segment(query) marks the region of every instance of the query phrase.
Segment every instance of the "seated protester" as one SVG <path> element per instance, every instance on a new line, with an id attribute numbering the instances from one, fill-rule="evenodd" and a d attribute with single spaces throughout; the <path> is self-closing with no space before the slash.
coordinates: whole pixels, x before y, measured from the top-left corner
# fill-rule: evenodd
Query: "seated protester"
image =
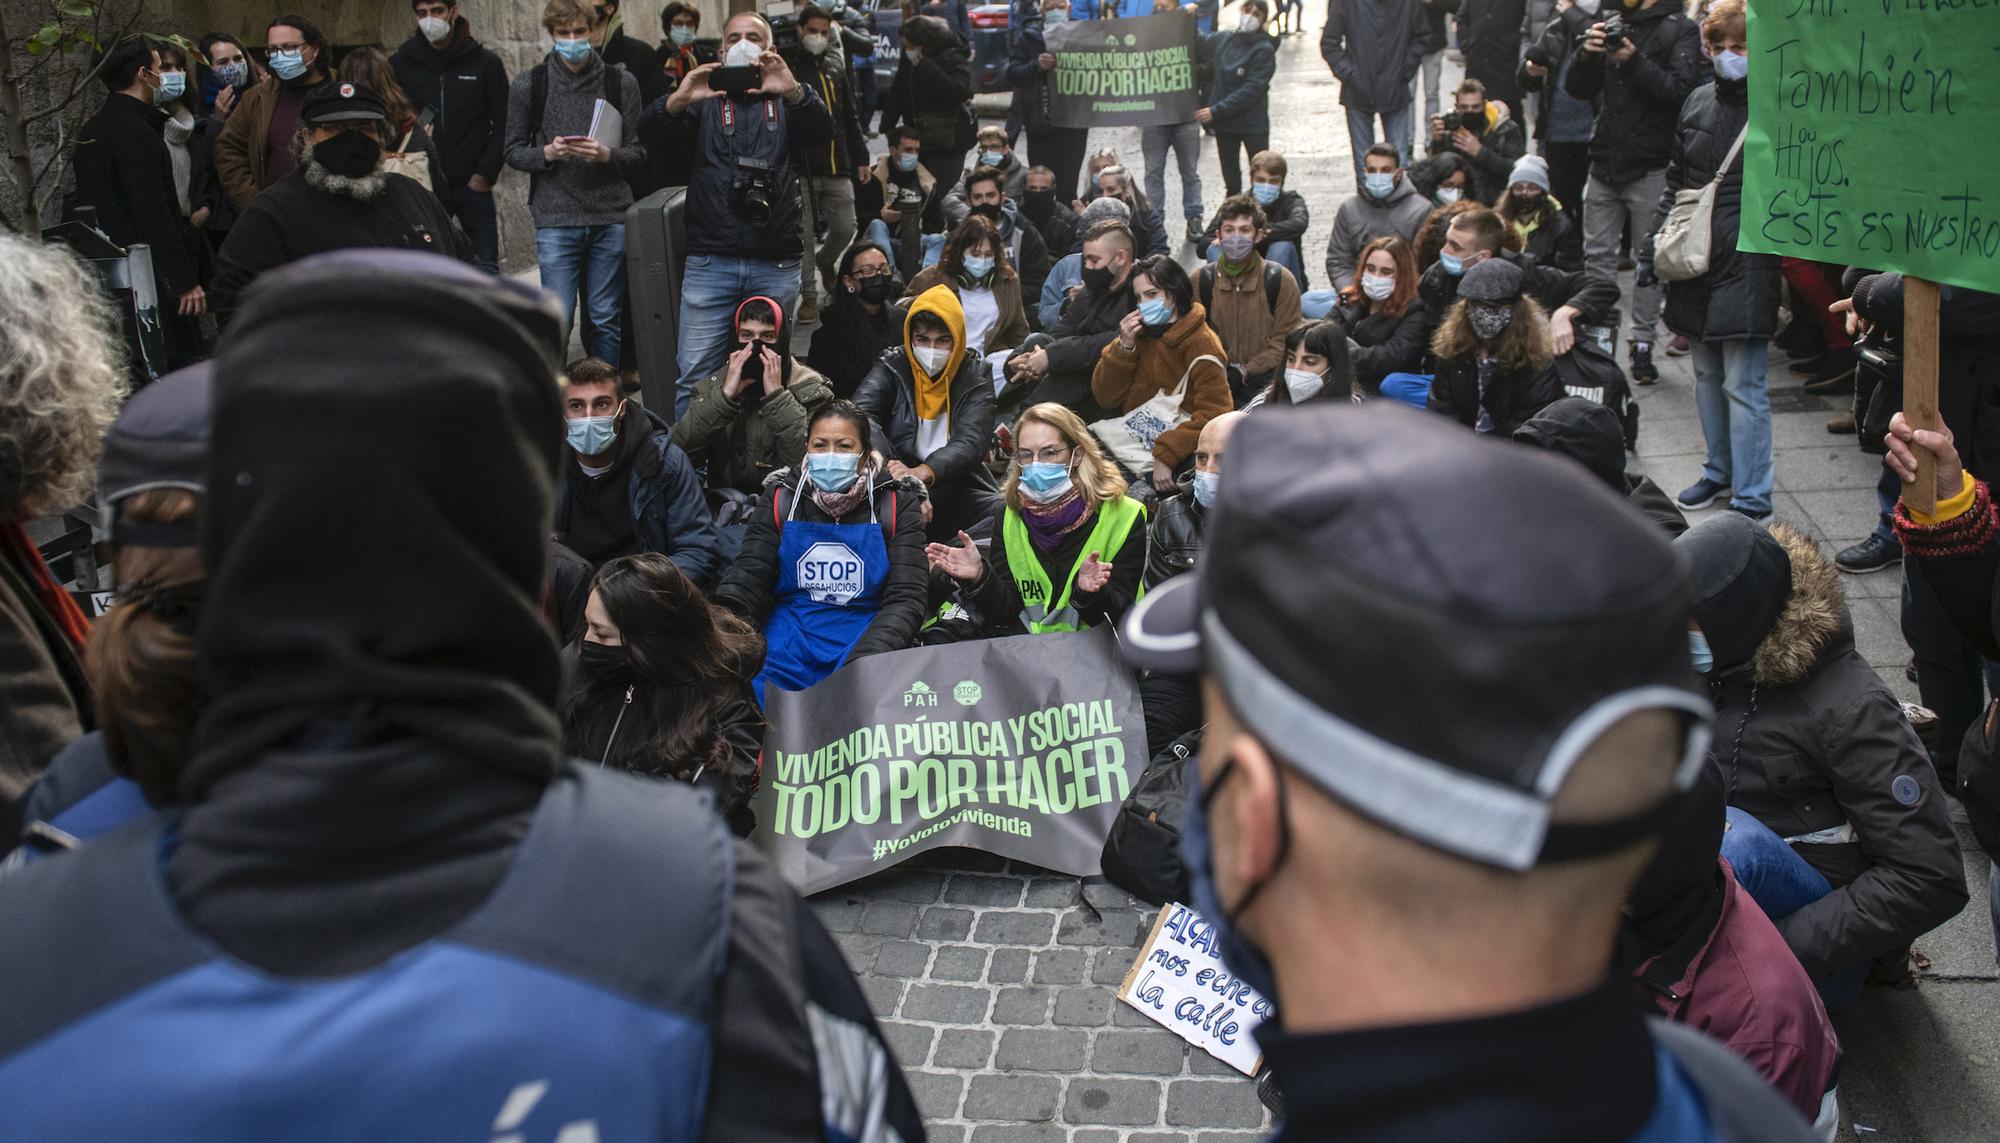
<path id="1" fill-rule="evenodd" d="M 1020 203 L 1022 215 L 1038 230 L 1050 255 L 1055 258 L 1075 252 L 1079 245 L 1083 228 L 1077 211 L 1057 193 L 1055 172 L 1047 166 L 1037 165 L 1028 168 Z"/>
<path id="2" fill-rule="evenodd" d="M 938 207 L 939 189 L 932 173 L 920 164 L 921 137 L 915 128 L 906 126 L 890 133 L 890 151 L 870 169 L 870 173 L 857 184 L 856 213 L 865 241 L 892 252 L 899 277 L 908 281 L 922 264 L 923 235 L 942 231 L 942 216 Z"/>
<path id="3" fill-rule="evenodd" d="M 1196 292 L 1211 325 L 1226 351 L 1234 396 L 1238 405 L 1271 382 L 1282 367 L 1285 335 L 1301 321 L 1299 287 L 1289 270 L 1257 253 L 1257 241 L 1268 229 L 1263 209 L 1246 194 L 1227 198 L 1218 210 L 1219 239 L 1213 248 L 1220 261 L 1197 268 Z"/>
<path id="4" fill-rule="evenodd" d="M 1175 491 L 1178 470 L 1191 457 L 1201 428 L 1213 417 L 1234 408 L 1228 380 L 1226 353 L 1216 332 L 1208 325 L 1205 308 L 1196 300 L 1185 270 L 1170 257 L 1157 256 L 1140 261 L 1132 275 L 1132 288 L 1138 305 L 1122 319 L 1115 338 L 1104 347 L 1092 378 L 1093 398 L 1114 414 L 1129 414 L 1159 395 L 1181 390 L 1184 422 L 1160 434 L 1152 447 L 1152 490 L 1163 497 Z"/>
<path id="5" fill-rule="evenodd" d="M 1873 964 L 1895 979 L 1906 978 L 1909 943 L 1957 914 L 1968 899 L 1958 841 L 1930 759 L 1893 694 L 1858 652 L 1837 573 L 1813 540 L 1781 524 L 1765 529 L 1739 513 L 1723 513 L 1677 538 L 1696 580 L 1691 639 L 1696 662 L 1716 699 L 1716 755 L 1727 779 L 1731 810 L 1721 850 L 1742 886 L 1772 920 L 1832 1010 L 1855 1001 Z"/>
<path id="6" fill-rule="evenodd" d="M 566 646 L 581 635 L 584 624 L 584 613 L 596 569 L 565 545 L 550 539 L 550 569 L 544 587 L 542 606 L 543 614 L 559 644 Z"/>
<path id="7" fill-rule="evenodd" d="M 1051 261 L 1048 249 L 1035 227 L 1021 223 L 1019 209 L 1012 194 L 1003 190 L 1003 180 L 997 168 L 977 168 L 966 176 L 965 187 L 971 216 L 984 217 L 995 225 L 1005 250 L 1005 262 L 1020 276 L 1023 301 L 1038 300 L 1050 270 Z"/>
<path id="8" fill-rule="evenodd" d="M 1496 210 L 1522 240 L 1524 252 L 1541 264 L 1569 271 L 1580 271 L 1583 267 L 1581 225 L 1551 193 L 1547 160 L 1538 155 L 1526 155 L 1517 162 L 1508 177 L 1509 186 L 1496 205 Z"/>
<path id="9" fill-rule="evenodd" d="M 901 344 L 902 324 L 894 302 L 901 292 L 886 249 L 871 243 L 860 243 L 846 252 L 839 265 L 839 289 L 823 309 L 805 360 L 831 385 L 834 395 L 848 399 L 884 351 Z"/>
<path id="10" fill-rule="evenodd" d="M 719 571 L 720 540 L 697 476 L 684 451 L 673 441 L 670 426 L 655 413 L 632 404 L 621 395 L 616 367 L 596 358 L 583 358 L 568 367 L 563 387 L 563 406 L 567 427 L 565 459 L 559 470 L 553 527 L 558 539 L 596 567 L 619 556 L 651 551 L 668 556 L 698 585 L 712 585 Z"/>
<path id="11" fill-rule="evenodd" d="M 1129 226 L 1130 210 L 1118 199 L 1099 198 L 1092 201 L 1079 216 L 1080 229 L 1075 248 L 1054 263 L 1040 293 L 1038 324 L 1043 329 L 1049 328 L 1061 319 L 1072 296 L 1082 287 L 1083 273 L 1082 234 L 1100 222 L 1113 221 Z"/>
<path id="12" fill-rule="evenodd" d="M 1157 206 L 1149 201 L 1124 166 L 1105 167 L 1093 179 L 1100 195 L 1121 200 L 1130 209 L 1136 249 L 1140 257 L 1170 254 L 1170 245 L 1162 216 Z"/>
<path id="13" fill-rule="evenodd" d="M 1426 320 L 1422 302 L 1417 297 L 1418 277 L 1410 245 L 1400 238 L 1390 237 L 1372 240 L 1362 251 L 1360 280 L 1353 300 L 1339 307 L 1335 315 L 1350 340 L 1349 353 L 1359 391 L 1369 396 L 1379 395 L 1384 378 L 1395 372 L 1419 372 L 1427 349 L 1424 339 Z"/>
<path id="14" fill-rule="evenodd" d="M 1447 207 L 1463 203 L 1482 205 L 1471 193 L 1472 182 L 1470 165 L 1456 152 L 1444 152 L 1416 162 L 1408 169 L 1408 176 L 1419 191 L 1436 207 Z"/>
<path id="15" fill-rule="evenodd" d="M 1471 196 L 1491 207 L 1507 187 L 1513 165 L 1527 150 L 1522 126 L 1511 118 L 1507 103 L 1487 100 L 1484 85 L 1476 78 L 1467 78 L 1459 86 L 1455 98 L 1453 127 L 1447 128 L 1444 116 L 1431 117 L 1428 154 L 1437 155 L 1449 152 L 1460 155 L 1471 172 Z"/>
<path id="16" fill-rule="evenodd" d="M 805 449 L 807 422 L 814 411 L 835 399 L 833 389 L 817 371 L 792 359 L 791 344 L 778 303 L 768 297 L 752 297 L 740 305 L 734 318 L 736 346 L 726 357 L 722 371 L 698 383 L 686 410 L 671 435 L 693 465 L 707 472 L 707 487 L 759 495 L 772 472 L 797 464 Z"/>
<path id="17" fill-rule="evenodd" d="M 1085 206 L 1100 196 L 1099 176 L 1103 171 L 1112 167 L 1122 167 L 1123 163 L 1115 149 L 1105 146 L 1091 155 L 1086 163 L 1085 184 L 1081 198 L 1073 201 L 1073 208 L 1080 213 Z"/>
<path id="18" fill-rule="evenodd" d="M 1536 262 L 1505 248 L 1510 229 L 1496 212 L 1480 208 L 1458 216 L 1447 226 L 1438 264 L 1423 274 L 1419 289 L 1428 321 L 1441 322 L 1458 293 L 1461 276 L 1486 260 L 1500 260 L 1518 269 L 1523 293 L 1537 302 L 1545 315 L 1556 355 L 1568 352 L 1575 342 L 1574 320 L 1595 318 L 1616 304 L 1619 294 L 1618 283 L 1595 278 L 1581 271 L 1568 271 Z"/>
<path id="19" fill-rule="evenodd" d="M 691 784 L 710 793 L 714 808 L 738 837 L 748 836 L 756 823 L 751 801 L 756 790 L 765 722 L 753 700 L 749 683 L 764 653 L 761 639 L 740 617 L 709 601 L 676 565 L 663 556 L 650 553 L 616 558 L 598 569 L 586 603 L 584 631 L 571 652 L 573 676 L 562 703 L 565 752 L 586 762 Z"/>
<path id="20" fill-rule="evenodd" d="M 107 553 L 118 596 L 113 606 L 90 627 L 83 663 L 93 696 L 97 728 L 59 750 L 18 807 L 23 830 L 19 864 L 73 847 L 174 803 L 197 720 L 207 702 L 195 662 L 195 625 L 201 615 L 207 576 L 199 544 L 211 406 L 211 367 L 205 363 L 167 375 L 138 390 L 104 434 L 97 495 L 107 521 Z M 9 837 L 0 839 L 0 852 L 13 845 Z"/>
<path id="21" fill-rule="evenodd" d="M 1465 200 L 1446 205 L 1434 207 L 1419 231 L 1413 246 L 1419 275 L 1427 273 L 1439 260 L 1449 225 L 1460 216 L 1483 208 L 1474 201 Z M 1503 237 L 1503 248 L 1520 251 L 1520 239 L 1518 234 L 1509 229 Z"/>
<path id="22" fill-rule="evenodd" d="M 1286 366 L 1281 375 L 1251 402 L 1250 408 L 1279 407 L 1323 401 L 1351 403 L 1357 399 L 1348 336 L 1335 321 L 1319 321 L 1297 326 L 1285 338 Z"/>
<path id="23" fill-rule="evenodd" d="M 1016 452 L 1003 489 L 1003 501 L 994 524 L 995 539 L 986 557 L 962 531 L 954 544 L 932 542 L 925 550 L 930 565 L 956 581 L 957 596 L 991 635 L 1064 632 L 1116 623 L 1143 593 L 1141 578 L 1147 550 L 1146 509 L 1125 493 L 1126 481 L 1076 414 L 1059 405 L 1044 403 L 1027 408 L 1012 428 Z"/>
<path id="24" fill-rule="evenodd" d="M 1004 127 L 998 124 L 986 124 L 979 129 L 976 136 L 977 152 L 969 169 L 961 174 L 960 180 L 946 192 L 941 202 L 941 210 L 949 226 L 955 228 L 967 218 L 976 204 L 969 199 L 969 179 L 982 168 L 990 168 L 999 174 L 1002 181 L 1000 191 L 1005 197 L 1019 203 L 1027 191 L 1027 167 L 1013 150 Z"/>
<path id="25" fill-rule="evenodd" d="M 1285 157 L 1274 149 L 1257 152 L 1250 160 L 1250 194 L 1265 211 L 1268 234 L 1258 242 L 1258 250 L 1264 257 L 1291 270 L 1301 289 L 1308 289 L 1310 285 L 1301 253 L 1310 220 L 1310 210 L 1303 196 L 1297 192 L 1283 189 L 1289 168 Z M 1211 257 L 1211 248 L 1219 236 L 1219 217 L 1210 223 L 1204 236 L 1197 244 L 1197 251 L 1205 258 Z"/>
<path id="26" fill-rule="evenodd" d="M 764 666 L 754 682 L 759 703 L 767 701 L 769 686 L 792 691 L 805 690 L 855 658 L 912 647 L 927 615 L 929 570 L 925 556 L 924 491 L 913 477 L 891 477 L 886 460 L 872 446 L 870 421 L 857 407 L 843 400 L 823 408 L 813 418 L 802 466 L 776 474 L 751 519 L 741 553 L 718 590 L 718 599 L 764 632 Z"/>
<path id="27" fill-rule="evenodd" d="M 994 492 L 983 461 L 991 442 L 996 418 L 993 389 L 982 360 L 968 350 L 964 314 L 954 293 L 938 285 L 911 301 L 905 318 L 902 347 L 885 352 L 854 394 L 854 404 L 870 419 L 872 447 L 886 458 L 886 472 L 893 478 L 912 476 L 928 489 L 932 512 L 929 534 L 949 536 L 988 517 Z"/>
<path id="28" fill-rule="evenodd" d="M 1625 470 L 1626 454 L 1622 425 L 1615 411 L 1597 401 L 1566 394 L 1536 413 L 1511 434 L 1516 442 L 1564 455 L 1581 463 L 1596 477 L 1674 537 L 1688 531 L 1689 523 L 1672 498 L 1647 476 L 1633 476 Z"/>
<path id="29" fill-rule="evenodd" d="M 1029 326 L 1022 300 L 1022 281 L 1009 261 L 996 226 L 983 216 L 974 216 L 959 225 L 947 242 L 939 264 L 921 271 L 909 284 L 904 297 L 914 298 L 935 287 L 943 287 L 956 296 L 965 320 L 966 347 L 975 358 L 1015 347 L 1028 335 Z"/>
<path id="30" fill-rule="evenodd" d="M 1017 393 L 1032 393 L 1034 401 L 1062 404 L 1090 422 L 1106 415 L 1093 396 L 1093 376 L 1104 348 L 1116 338 L 1122 322 L 1137 308 L 1130 277 L 1135 259 L 1133 234 L 1123 223 L 1107 219 L 1090 225 L 1080 259 L 1082 289 L 1071 297 L 1060 318 L 1044 334 L 1032 338 L 1005 364 L 1009 398 L 1018 400 Z"/>
<path id="31" fill-rule="evenodd" d="M 1835 1089 L 1841 1056 L 1838 1038 L 1812 982 L 1763 912 L 1737 882 L 1727 862 L 1719 859 L 1726 823 L 1724 777 L 1713 759 L 1704 759 L 1694 782 L 1660 834 L 1659 848 L 1632 888 L 1625 912 L 1625 932 L 1641 959 L 1631 974 L 1635 992 L 1650 1009 L 1675 1022 L 1700 1030 L 1735 1051 L 1792 1103 L 1825 1140 L 1833 1139 L 1840 1113 Z"/>
<path id="32" fill-rule="evenodd" d="M 1430 410 L 1453 417 L 1478 433 L 1509 434 L 1564 393 L 1553 364 L 1554 354 L 1548 319 L 1536 301 L 1524 293 L 1523 270 L 1509 262 L 1489 259 L 1469 269 L 1452 305 L 1431 346 L 1435 374 L 1428 401 Z"/>
<path id="33" fill-rule="evenodd" d="M 1363 248 L 1378 238 L 1392 237 L 1411 242 L 1431 212 L 1432 203 L 1407 179 L 1394 144 L 1380 143 L 1371 146 L 1363 157 L 1364 171 L 1360 191 L 1339 207 L 1327 247 L 1328 289 L 1341 290 L 1356 284 Z"/>
<path id="34" fill-rule="evenodd" d="M 1207 516 L 1220 486 L 1220 472 L 1228 438 L 1246 412 L 1230 411 L 1213 418 L 1200 431 L 1192 471 L 1182 479 L 1181 494 L 1162 500 L 1149 524 L 1146 569 L 1141 583 L 1148 592 L 1170 579 L 1193 570 L 1201 557 Z M 1191 675 L 1148 669 L 1140 672 L 1140 691 L 1146 724 L 1149 756 L 1155 756 L 1181 736 L 1203 725 L 1202 701 L 1197 679 Z"/>

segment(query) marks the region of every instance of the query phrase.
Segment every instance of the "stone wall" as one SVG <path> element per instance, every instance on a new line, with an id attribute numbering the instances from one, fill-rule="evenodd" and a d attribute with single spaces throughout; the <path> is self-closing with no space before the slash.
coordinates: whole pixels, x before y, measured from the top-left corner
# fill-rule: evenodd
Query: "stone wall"
<path id="1" fill-rule="evenodd" d="M 1262 1138 L 1271 1122 L 1248 1079 L 1118 1000 L 1115 994 L 1155 918 L 1156 910 L 1109 885 L 1062 876 L 974 851 L 944 850 L 813 900 L 817 913 L 845 952 L 912 1085 L 935 1143 L 1249 1143 Z"/>

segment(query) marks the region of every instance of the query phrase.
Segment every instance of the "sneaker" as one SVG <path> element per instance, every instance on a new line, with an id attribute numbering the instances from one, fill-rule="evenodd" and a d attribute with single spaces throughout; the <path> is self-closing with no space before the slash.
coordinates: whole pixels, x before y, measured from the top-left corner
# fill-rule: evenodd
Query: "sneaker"
<path id="1" fill-rule="evenodd" d="M 1802 388 L 1808 393 L 1824 393 L 1852 389 L 1856 369 L 1855 361 L 1850 353 L 1826 353 L 1822 368 L 1802 384 Z"/>
<path id="2" fill-rule="evenodd" d="M 1685 336 L 1676 335 L 1668 342 L 1664 352 L 1667 357 L 1684 357 L 1690 354 L 1691 348 Z"/>
<path id="3" fill-rule="evenodd" d="M 1255 1089 L 1260 1102 L 1270 1111 L 1275 1119 L 1283 1120 L 1285 1103 L 1282 1091 L 1278 1086 L 1273 1072 L 1267 1067 L 1256 1078 Z"/>
<path id="4" fill-rule="evenodd" d="M 1620 272 L 1632 272 L 1636 270 L 1636 263 L 1629 252 L 1621 255 L 1617 267 Z"/>
<path id="5" fill-rule="evenodd" d="M 1762 524 L 1770 521 L 1773 515 L 1773 511 L 1768 509 L 1760 511 L 1741 505 L 1733 503 L 1729 506 L 1729 510 L 1745 517 L 1756 523 Z"/>
<path id="6" fill-rule="evenodd" d="M 1680 493 L 1676 499 L 1681 508 L 1692 511 L 1706 508 L 1730 492 L 1730 485 L 1701 478 Z"/>
<path id="7" fill-rule="evenodd" d="M 816 296 L 805 296 L 799 304 L 794 319 L 797 324 L 808 325 L 816 323 L 820 317 L 820 310 Z"/>
<path id="8" fill-rule="evenodd" d="M 1205 233 L 1205 227 L 1202 219 L 1198 216 L 1189 216 L 1186 221 L 1186 242 L 1198 245 Z"/>
<path id="9" fill-rule="evenodd" d="M 1834 559 L 1840 571 L 1852 574 L 1867 574 L 1898 566 L 1905 556 L 1898 540 L 1873 535 L 1840 551 Z"/>
<path id="10" fill-rule="evenodd" d="M 1857 421 L 1852 411 L 1836 414 L 1825 422 L 1826 429 L 1829 433 L 1837 435 L 1855 435 L 1858 431 Z"/>
<path id="11" fill-rule="evenodd" d="M 1636 383 L 1642 386 L 1656 384 L 1660 376 L 1652 358 L 1652 347 L 1650 342 L 1632 342 L 1630 352 L 1630 375 Z"/>

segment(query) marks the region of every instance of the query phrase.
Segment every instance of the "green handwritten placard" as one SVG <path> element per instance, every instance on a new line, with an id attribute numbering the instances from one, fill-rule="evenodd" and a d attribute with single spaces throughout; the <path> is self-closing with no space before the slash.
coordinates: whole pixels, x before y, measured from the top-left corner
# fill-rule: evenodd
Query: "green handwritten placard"
<path id="1" fill-rule="evenodd" d="M 2000 293 L 2000 150 L 1989 136 L 2000 115 L 2000 0 L 1758 0 L 1749 6 L 1750 103 L 1739 248 L 1889 271 Z"/>

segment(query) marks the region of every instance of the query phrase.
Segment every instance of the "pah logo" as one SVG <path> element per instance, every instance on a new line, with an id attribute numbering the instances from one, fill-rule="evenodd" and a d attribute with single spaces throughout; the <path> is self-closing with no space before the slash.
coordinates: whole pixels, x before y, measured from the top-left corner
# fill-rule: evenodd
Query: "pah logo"
<path id="1" fill-rule="evenodd" d="M 938 694 L 924 682 L 918 680 L 903 695 L 903 706 L 908 707 L 936 707 L 938 703 Z"/>

